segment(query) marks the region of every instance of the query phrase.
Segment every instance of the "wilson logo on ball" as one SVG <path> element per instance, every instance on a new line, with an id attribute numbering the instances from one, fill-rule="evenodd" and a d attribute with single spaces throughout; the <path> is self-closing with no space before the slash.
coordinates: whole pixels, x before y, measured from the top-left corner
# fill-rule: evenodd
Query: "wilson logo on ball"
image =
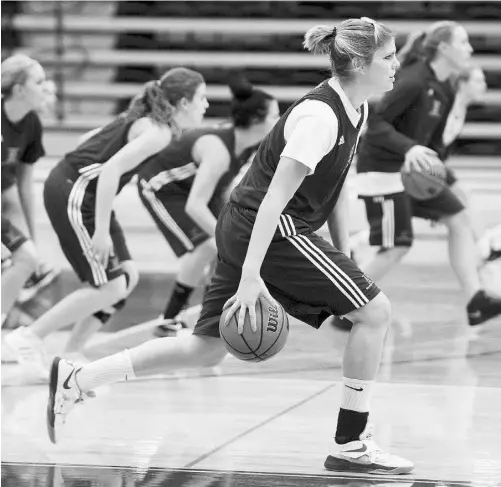
<path id="1" fill-rule="evenodd" d="M 267 331 L 275 332 L 277 331 L 278 323 L 278 309 L 275 307 L 269 306 L 268 309 L 269 313 L 269 317 L 267 325 Z"/>

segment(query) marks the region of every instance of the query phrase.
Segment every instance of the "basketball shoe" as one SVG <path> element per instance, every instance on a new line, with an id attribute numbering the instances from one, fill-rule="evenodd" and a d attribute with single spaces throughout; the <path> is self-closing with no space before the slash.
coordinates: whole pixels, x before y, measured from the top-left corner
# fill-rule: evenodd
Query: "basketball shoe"
<path id="1" fill-rule="evenodd" d="M 66 417 L 76 404 L 81 404 L 87 397 L 95 397 L 95 393 L 91 391 L 84 393 L 79 388 L 76 378 L 76 374 L 81 368 L 81 366 L 57 357 L 52 361 L 49 380 L 49 395 L 47 407 L 47 418 L 46 416 L 48 434 L 52 443 L 56 443 L 57 439 L 56 432 L 56 426 L 63 425 L 66 421 Z"/>
<path id="2" fill-rule="evenodd" d="M 327 457 L 324 464 L 325 468 L 332 471 L 362 473 L 386 475 L 402 474 L 406 474 L 411 472 L 414 466 L 410 461 L 394 455 L 382 451 L 372 438 L 373 425 L 368 424 L 358 440 L 341 445 L 334 442 L 331 452 Z"/>
<path id="3" fill-rule="evenodd" d="M 480 290 L 471 299 L 467 306 L 467 312 L 469 324 L 471 326 L 475 326 L 483 323 L 488 320 L 497 316 L 501 315 L 501 298 L 488 295 L 484 290 Z"/>

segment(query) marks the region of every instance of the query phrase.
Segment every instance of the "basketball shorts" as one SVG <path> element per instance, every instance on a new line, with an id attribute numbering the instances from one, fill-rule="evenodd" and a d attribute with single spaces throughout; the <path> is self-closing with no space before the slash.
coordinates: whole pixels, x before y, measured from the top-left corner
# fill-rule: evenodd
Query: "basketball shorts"
<path id="1" fill-rule="evenodd" d="M 192 250 L 209 238 L 205 231 L 195 223 L 185 211 L 186 201 L 186 195 L 178 195 L 159 192 L 154 192 L 145 180 L 138 178 L 138 189 L 140 199 L 174 252 L 178 258 Z"/>
<path id="2" fill-rule="evenodd" d="M 91 239 L 95 229 L 95 194 L 87 190 L 90 180 L 88 176 L 77 172 L 62 161 L 50 173 L 45 183 L 44 190 L 44 204 L 51 223 L 58 237 L 63 253 L 81 281 L 99 287 L 120 276 L 124 273 L 120 263 L 131 258 L 125 239 L 123 231 L 113 211 L 110 221 L 110 236 L 113 243 L 112 251 L 106 267 L 94 257 L 91 247 Z"/>
<path id="3" fill-rule="evenodd" d="M 431 199 L 423 201 L 416 200 L 404 192 L 378 196 L 359 196 L 365 202 L 367 217 L 370 228 L 370 245 L 379 246 L 385 249 L 392 248 L 396 246 L 411 246 L 413 241 L 412 216 L 433 221 L 438 221 L 444 218 L 452 216 L 464 210 L 464 206 L 459 199 L 452 191 L 448 185 L 443 189 L 439 195 Z"/>
<path id="4" fill-rule="evenodd" d="M 360 270 L 352 260 L 310 229 L 304 222 L 289 215 L 283 214 L 266 255 L 261 270 L 261 275 L 273 297 L 279 302 L 289 314 L 315 328 L 319 328 L 325 319 L 332 315 L 344 315 L 364 306 L 372 300 L 381 290 Z M 200 318 L 194 330 L 194 334 L 219 337 L 219 322 L 224 303 L 236 293 L 240 280 L 242 267 L 246 254 L 256 215 L 254 211 L 242 208 L 229 202 L 223 209 L 219 217 L 216 230 L 216 240 L 218 251 L 218 260 L 214 274 L 205 295 Z"/>
<path id="5" fill-rule="evenodd" d="M 1 241 L 4 246 L 12 253 L 21 247 L 24 243 L 28 241 L 28 237 L 20 230 L 8 219 L 2 215 L 1 220 Z"/>

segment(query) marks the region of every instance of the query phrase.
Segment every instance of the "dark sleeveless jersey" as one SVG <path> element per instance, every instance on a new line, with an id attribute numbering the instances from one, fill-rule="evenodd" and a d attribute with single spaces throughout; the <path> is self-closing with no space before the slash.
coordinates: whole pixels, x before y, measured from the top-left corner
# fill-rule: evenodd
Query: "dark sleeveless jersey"
<path id="1" fill-rule="evenodd" d="M 7 116 L 4 109 L 4 104 L 2 100 L 1 107 L 1 171 L 2 179 L 1 183 L 2 192 L 16 183 L 16 174 L 17 168 L 20 163 L 27 164 L 33 164 L 40 158 L 45 155 L 42 139 L 42 125 L 38 116 L 34 111 L 29 111 L 20 121 L 13 123 Z"/>
<path id="2" fill-rule="evenodd" d="M 167 147 L 155 155 L 149 158 L 139 171 L 139 178 L 148 184 L 152 190 L 166 197 L 188 198 L 198 167 L 192 155 L 194 144 L 204 135 L 214 135 L 220 138 L 230 154 L 230 165 L 228 170 L 219 181 L 209 206 L 213 209 L 221 204 L 220 198 L 224 190 L 238 173 L 241 167 L 245 162 L 245 156 L 249 151 L 245 151 L 239 156 L 235 156 L 235 135 L 233 125 L 217 126 L 192 129 L 184 132 L 180 139 L 172 141 Z"/>
<path id="3" fill-rule="evenodd" d="M 86 175 L 90 181 L 86 187 L 86 191 L 95 192 L 97 187 L 97 180 L 103 165 L 114 155 L 128 143 L 128 136 L 129 130 L 134 121 L 127 120 L 122 116 L 118 116 L 117 118 L 104 127 L 97 133 L 81 144 L 73 151 L 67 153 L 61 163 L 72 168 L 81 175 Z M 138 166 L 136 168 L 122 175 L 119 182 L 117 193 L 125 186 L 138 171 Z"/>
<path id="4" fill-rule="evenodd" d="M 439 155 L 444 154 L 443 134 L 448 117 L 454 101 L 454 91 L 448 81 L 443 82 L 439 81 L 431 67 L 426 63 L 419 61 L 397 72 L 394 89 L 387 92 L 375 106 L 368 120 L 367 130 L 361 141 L 358 153 L 357 172 L 399 172 L 404 161 L 406 152 L 415 145 L 423 145 L 436 150 Z"/>
<path id="5" fill-rule="evenodd" d="M 367 109 L 367 104 L 363 103 L 359 124 L 354 127 L 347 114 L 340 97 L 332 87 L 325 81 L 293 104 L 280 119 L 261 144 L 249 170 L 231 194 L 230 201 L 242 207 L 257 211 L 270 185 L 286 143 L 284 136 L 285 123 L 292 109 L 306 99 L 319 100 L 330 106 L 338 120 L 338 135 L 334 148 L 320 160 L 314 172 L 306 177 L 285 208 L 284 213 L 302 220 L 314 230 L 318 230 L 326 221 L 337 201 L 344 182 L 347 176 Z"/>

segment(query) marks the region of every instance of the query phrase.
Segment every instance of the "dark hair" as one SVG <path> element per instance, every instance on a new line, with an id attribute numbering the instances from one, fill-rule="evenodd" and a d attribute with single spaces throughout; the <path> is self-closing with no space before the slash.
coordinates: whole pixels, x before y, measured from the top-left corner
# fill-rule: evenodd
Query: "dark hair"
<path id="1" fill-rule="evenodd" d="M 171 69 L 164 74 L 161 79 L 148 82 L 143 88 L 143 92 L 133 98 L 125 114 L 129 120 L 135 120 L 147 116 L 158 123 L 167 125 L 171 123 L 175 108 L 182 99 L 192 100 L 195 93 L 199 86 L 205 82 L 203 76 L 198 72 L 185 68 L 180 67 Z"/>
<path id="2" fill-rule="evenodd" d="M 354 69 L 353 61 L 357 59 L 361 61 L 366 65 L 371 63 L 375 51 L 394 38 L 394 34 L 386 26 L 371 19 L 364 17 L 360 19 L 349 19 L 344 21 L 338 26 L 333 28 L 325 25 L 318 25 L 308 30 L 305 35 L 303 46 L 315 54 L 328 54 L 331 62 L 332 70 L 332 75 L 341 80 L 348 81 L 352 78 Z"/>
<path id="3" fill-rule="evenodd" d="M 18 54 L 6 58 L 1 64 L 1 89 L 2 97 L 11 97 L 13 87 L 17 84 L 23 85 L 28 80 L 30 69 L 39 64 L 36 60 L 23 54 Z"/>
<path id="4" fill-rule="evenodd" d="M 432 24 L 429 28 L 424 31 L 409 35 L 406 42 L 403 47 L 399 50 L 398 57 L 402 67 L 408 66 L 418 61 L 429 62 L 436 58 L 439 45 L 443 42 L 450 43 L 454 30 L 460 26 L 457 22 L 451 21 L 440 21 Z"/>
<path id="5" fill-rule="evenodd" d="M 232 117 L 235 127 L 242 128 L 248 128 L 252 125 L 263 121 L 268 114 L 269 108 L 269 101 L 276 98 L 261 90 L 254 88 L 252 84 L 241 74 L 235 74 L 230 78 L 229 86 L 233 96 L 231 106 L 231 111 Z"/>

